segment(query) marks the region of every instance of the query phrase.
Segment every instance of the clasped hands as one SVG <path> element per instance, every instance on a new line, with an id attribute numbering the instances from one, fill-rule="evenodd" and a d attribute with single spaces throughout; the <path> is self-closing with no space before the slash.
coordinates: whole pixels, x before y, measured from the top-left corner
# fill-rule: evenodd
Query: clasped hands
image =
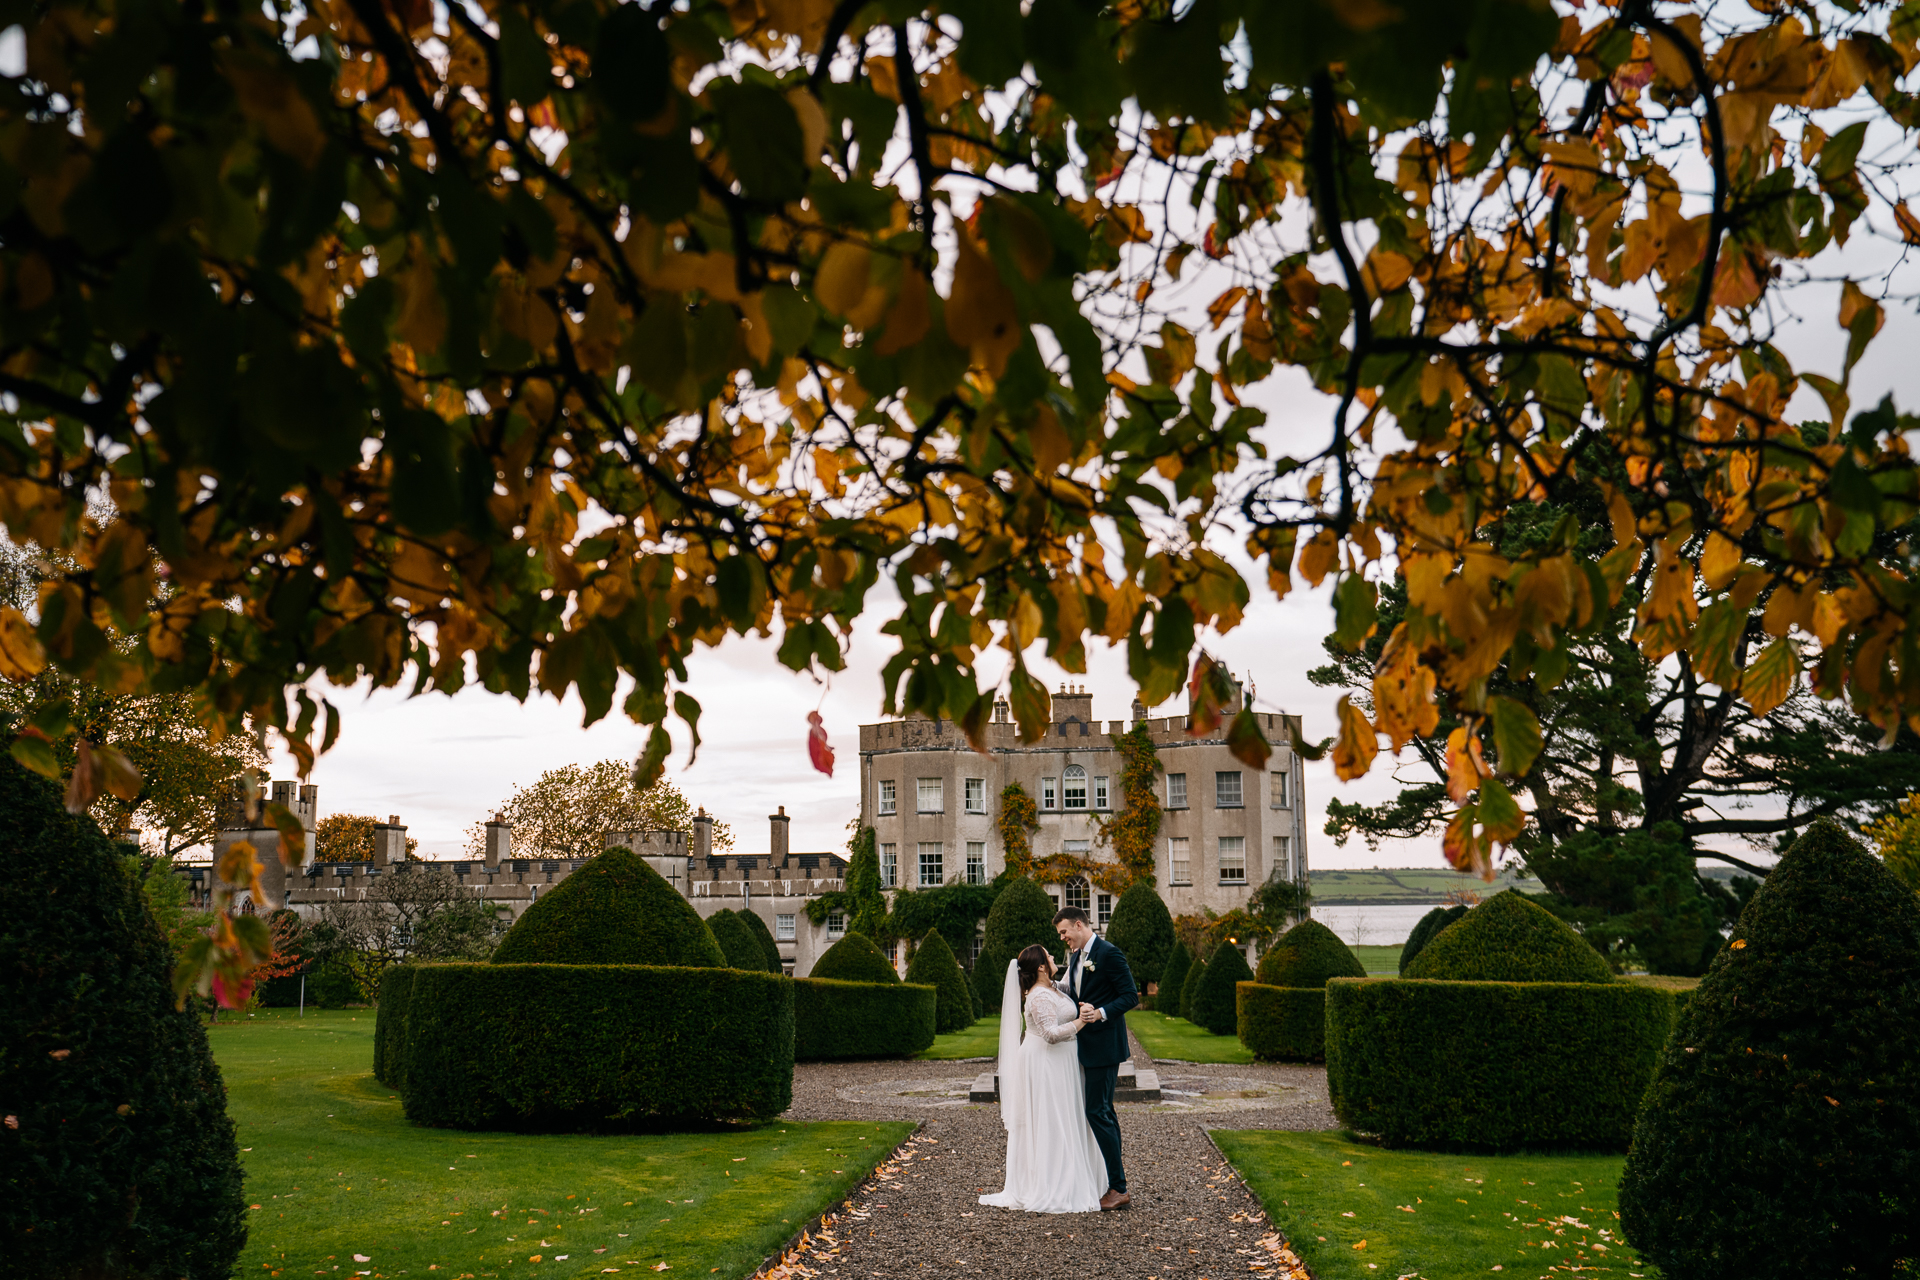
<path id="1" fill-rule="evenodd" d="M 1086 1002 L 1081 1002 L 1079 1006 L 1080 1019 L 1084 1022 L 1091 1022 L 1099 1019 L 1096 1007 Z"/>

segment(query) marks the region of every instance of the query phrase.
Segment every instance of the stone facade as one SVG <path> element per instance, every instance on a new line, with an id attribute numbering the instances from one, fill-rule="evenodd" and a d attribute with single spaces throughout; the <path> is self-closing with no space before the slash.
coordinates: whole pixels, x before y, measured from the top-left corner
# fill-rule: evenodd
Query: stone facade
<path id="1" fill-rule="evenodd" d="M 1272 874 L 1304 884 L 1307 870 L 1302 763 L 1287 744 L 1300 727 L 1298 717 L 1261 713 L 1260 724 L 1274 751 L 1266 770 L 1254 771 L 1233 756 L 1221 732 L 1208 737 L 1189 737 L 1187 717 L 1149 719 L 1136 701 L 1131 722 L 1095 720 L 1091 695 L 1064 687 L 1053 697 L 1050 724 L 1042 740 L 1024 745 L 1002 702 L 987 729 L 988 755 L 976 753 L 953 722 L 914 717 L 860 727 L 861 819 L 877 833 L 884 882 L 903 889 L 961 880 L 991 881 L 1006 865 L 997 823 L 1002 789 L 1017 782 L 1039 807 L 1040 830 L 1031 837 L 1035 857 L 1071 852 L 1111 863 L 1114 854 L 1101 846 L 1097 824 L 1125 806 L 1118 787 L 1124 761 L 1111 739 L 1144 721 L 1163 769 L 1156 782 L 1164 812 L 1154 860 L 1157 887 L 1174 915 L 1244 906 L 1253 889 Z M 1058 900 L 1085 906 L 1103 926 L 1113 900 L 1081 879 L 1046 888 Z"/>

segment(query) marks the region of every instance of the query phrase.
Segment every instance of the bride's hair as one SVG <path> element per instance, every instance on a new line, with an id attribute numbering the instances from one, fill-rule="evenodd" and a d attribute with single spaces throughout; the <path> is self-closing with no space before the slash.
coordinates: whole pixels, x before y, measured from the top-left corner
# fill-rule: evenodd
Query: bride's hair
<path id="1" fill-rule="evenodd" d="M 1024 949 L 1017 958 L 1020 988 L 1023 995 L 1031 990 L 1037 983 L 1041 966 L 1044 963 L 1051 965 L 1051 956 L 1044 947 L 1038 944 L 1033 944 Z"/>

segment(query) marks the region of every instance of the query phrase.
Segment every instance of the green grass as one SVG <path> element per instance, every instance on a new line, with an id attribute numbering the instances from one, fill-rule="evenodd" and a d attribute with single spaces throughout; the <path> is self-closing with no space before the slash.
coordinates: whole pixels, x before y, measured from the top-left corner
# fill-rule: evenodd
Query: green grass
<path id="1" fill-rule="evenodd" d="M 992 1057 L 997 1055 L 1000 1018 L 997 1013 L 979 1019 L 964 1031 L 937 1036 L 932 1046 L 914 1056 L 922 1060 L 949 1060 Z"/>
<path id="2" fill-rule="evenodd" d="M 1259 1131 L 1212 1131 L 1213 1139 L 1241 1173 L 1273 1222 L 1320 1280 L 1380 1280 L 1384 1277 L 1441 1280 L 1472 1276 L 1482 1280 L 1497 1269 L 1510 1280 L 1562 1274 L 1578 1266 L 1582 1274 L 1621 1277 L 1659 1275 L 1620 1240 L 1616 1188 L 1625 1157 L 1599 1155 L 1487 1157 L 1390 1150 L 1354 1143 L 1338 1133 Z"/>
<path id="3" fill-rule="evenodd" d="M 1370 975 L 1398 975 L 1400 956 L 1404 948 L 1403 943 L 1389 946 L 1354 946 L 1349 948 Z"/>
<path id="4" fill-rule="evenodd" d="M 665 1261 L 677 1274 L 747 1277 L 783 1242 L 855 1185 L 913 1129 L 908 1123 L 781 1123 L 721 1132 L 633 1136 L 474 1134 L 414 1127 L 404 1118 L 398 1098 L 371 1078 L 372 1011 L 308 1012 L 305 1020 L 274 1010 L 209 1029 L 244 1152 L 251 1235 L 236 1274 L 272 1277 L 397 1277 L 590 1276 L 607 1269 L 650 1270 Z"/>
<path id="5" fill-rule="evenodd" d="M 1502 871 L 1491 885 L 1475 876 L 1458 873 L 1442 868 L 1419 868 L 1415 869 L 1315 870 L 1310 872 L 1311 890 L 1316 901 L 1332 904 L 1441 904 L 1445 895 L 1452 891 L 1462 890 L 1489 897 L 1518 883 L 1509 873 Z"/>
<path id="6" fill-rule="evenodd" d="M 1256 1060 L 1236 1036 L 1215 1036 L 1196 1024 L 1158 1012 L 1134 1011 L 1127 1014 L 1128 1025 L 1154 1060 L 1166 1059 L 1211 1064 L 1245 1064 Z"/>

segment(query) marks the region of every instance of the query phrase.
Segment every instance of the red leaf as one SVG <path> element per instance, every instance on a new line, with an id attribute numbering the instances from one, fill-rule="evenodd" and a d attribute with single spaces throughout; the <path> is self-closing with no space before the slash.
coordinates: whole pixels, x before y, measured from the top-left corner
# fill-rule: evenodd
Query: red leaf
<path id="1" fill-rule="evenodd" d="M 828 742 L 822 718 L 818 712 L 809 712 L 807 719 L 810 726 L 807 742 L 809 759 L 815 769 L 829 776 L 833 774 L 835 755 Z"/>
<path id="2" fill-rule="evenodd" d="M 222 1008 L 237 1009 L 244 1007 L 249 1000 L 254 983 L 251 976 L 238 979 L 216 972 L 212 979 L 212 990 L 215 998 Z"/>

